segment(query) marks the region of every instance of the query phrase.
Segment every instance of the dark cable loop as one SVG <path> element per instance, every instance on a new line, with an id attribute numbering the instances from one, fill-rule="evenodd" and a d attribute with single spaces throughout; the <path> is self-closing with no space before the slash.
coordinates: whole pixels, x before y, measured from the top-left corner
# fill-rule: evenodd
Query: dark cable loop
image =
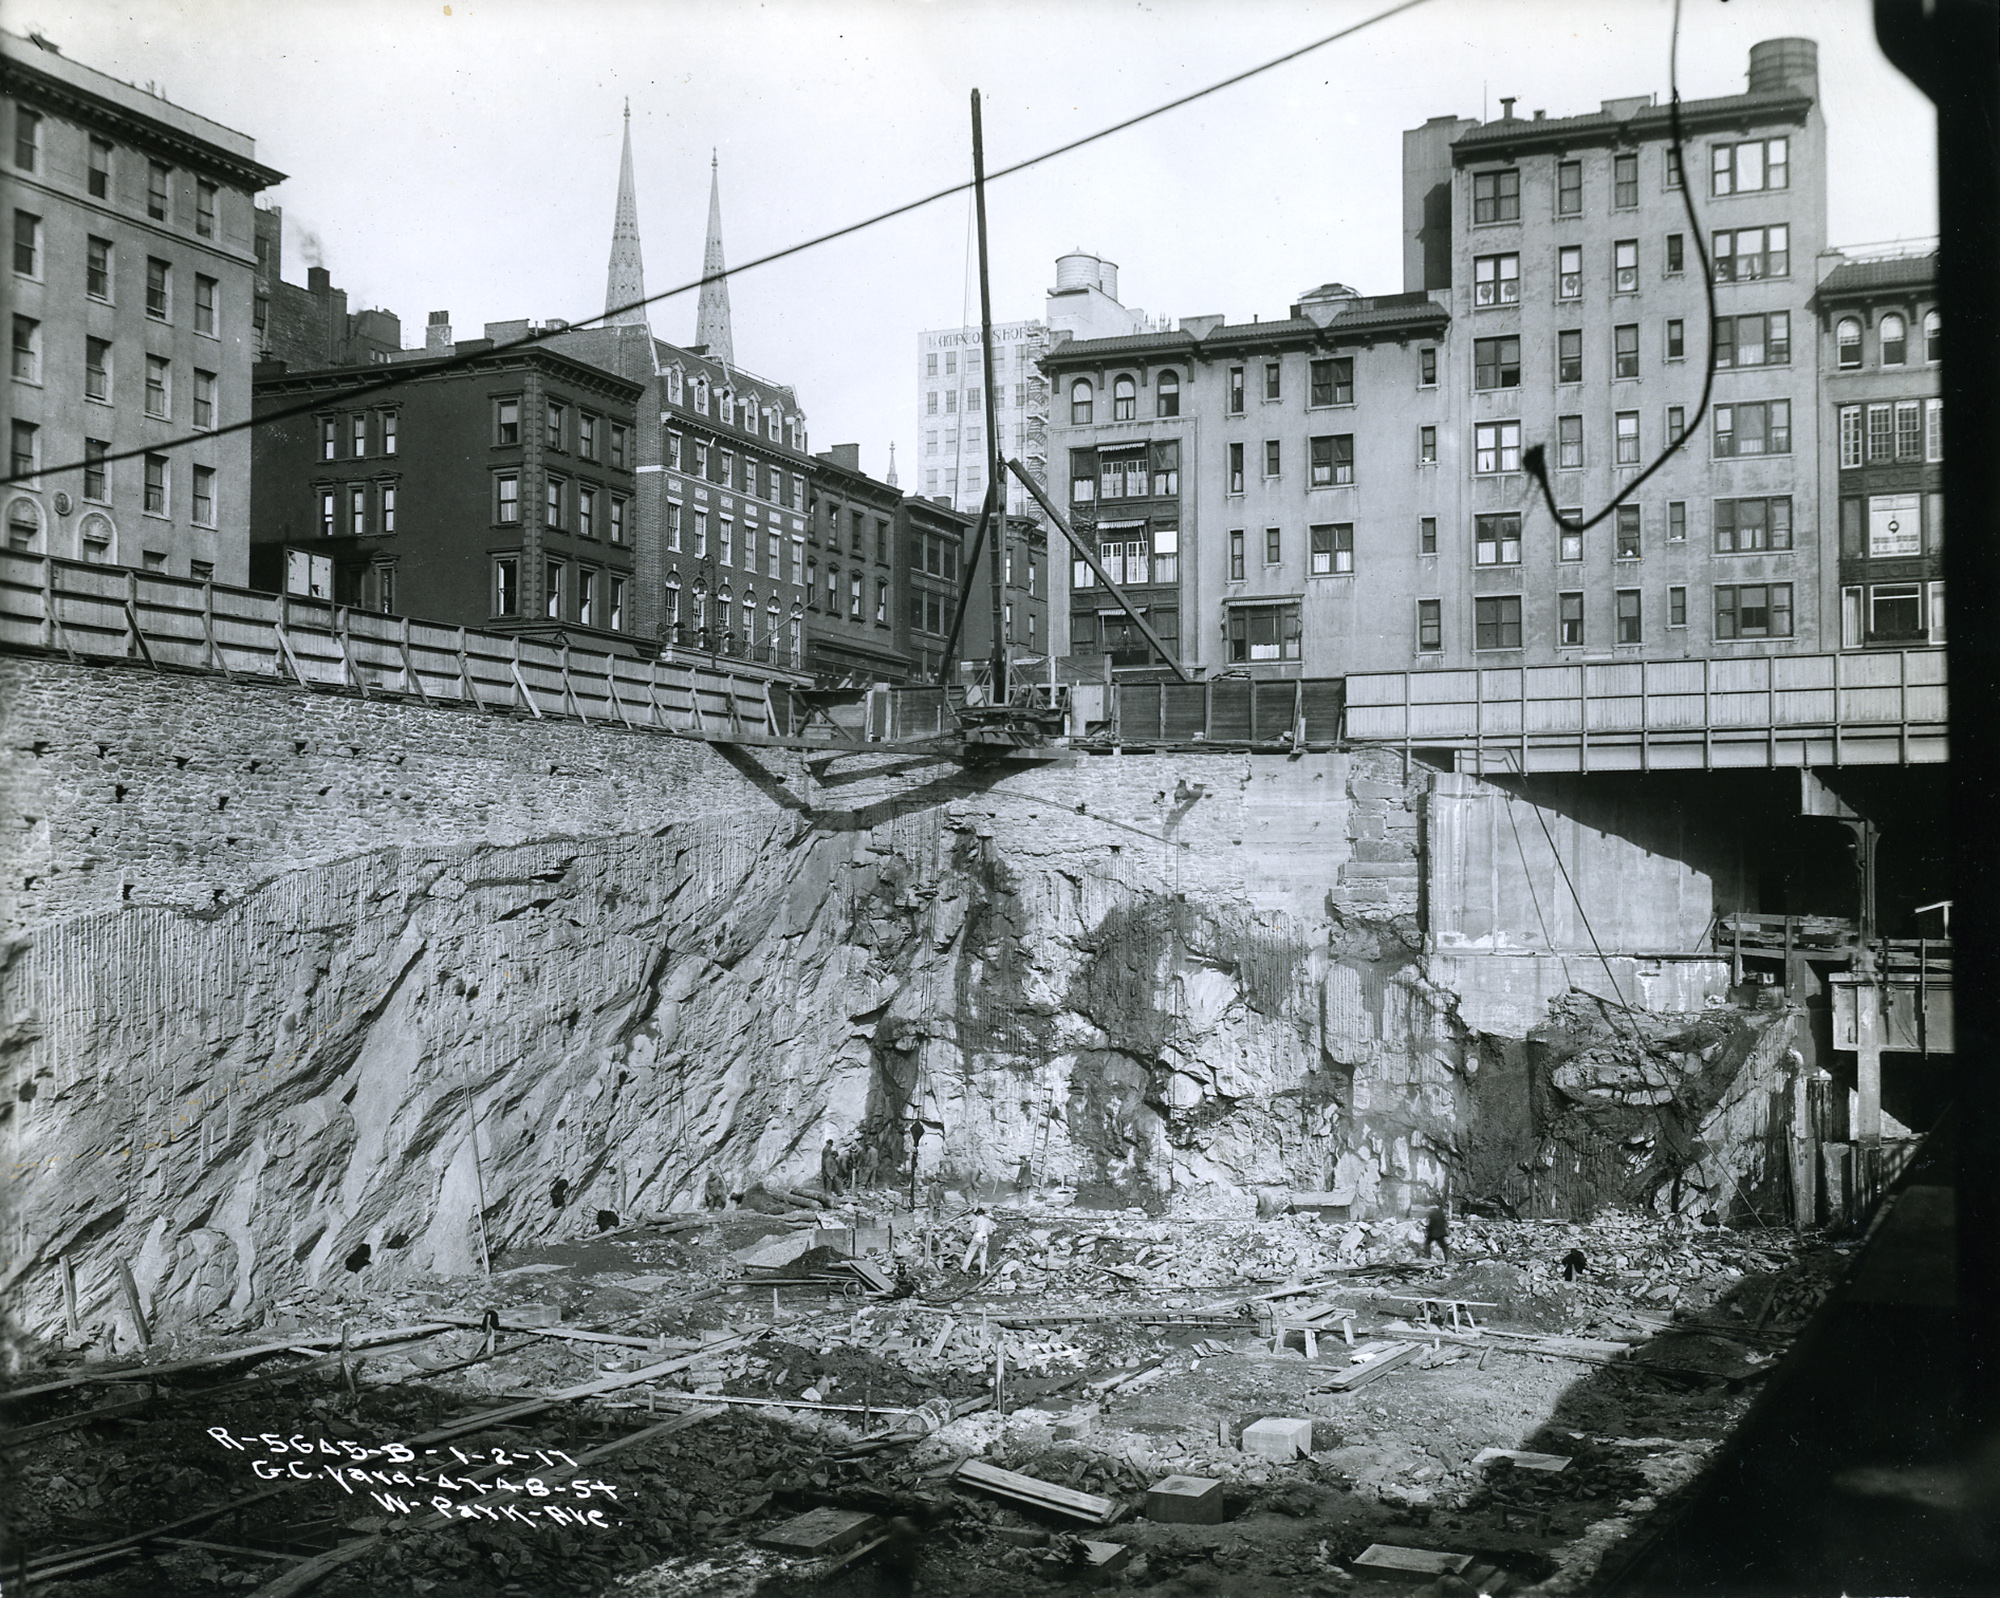
<path id="1" fill-rule="evenodd" d="M 0 477 L 0 487 L 170 450 L 323 410 L 328 404 L 348 402 L 548 341 L 694 290 L 850 235 L 974 188 L 970 179 L 728 269 L 570 323 L 559 329 L 534 331 L 520 338 L 425 367 L 421 373 L 401 373 L 348 388 L 336 388 L 312 400 L 163 442 L 105 454 L 93 461 L 78 460 L 24 474 Z M 987 175 L 989 183 L 1039 165 L 1267 72 L 1423 4 L 1427 0 L 1398 0 L 1397 4 L 1345 28 L 1248 69 Z"/>
<path id="2" fill-rule="evenodd" d="M 1566 521 L 1556 503 L 1547 472 L 1545 445 L 1537 443 L 1524 450 L 1521 463 L 1540 486 L 1544 501 L 1560 530 L 1579 534 L 1605 519 L 1649 479 L 1696 434 L 1708 410 L 1716 368 L 1714 330 L 1717 306 L 1712 269 L 1692 200 L 1693 176 L 1687 171 L 1680 117 L 1680 99 L 1677 83 L 1677 53 L 1681 0 L 1675 0 L 1670 51 L 1670 124 L 1676 161 L 1680 171 L 1683 201 L 1705 287 L 1709 348 L 1701 397 L 1693 417 L 1685 423 L 1679 437 L 1669 440 L 1663 452 L 1595 515 L 1581 522 Z"/>

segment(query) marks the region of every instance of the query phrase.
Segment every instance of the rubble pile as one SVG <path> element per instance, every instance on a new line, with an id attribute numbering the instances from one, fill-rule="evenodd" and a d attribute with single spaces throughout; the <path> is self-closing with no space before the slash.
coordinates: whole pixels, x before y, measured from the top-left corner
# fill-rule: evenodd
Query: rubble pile
<path id="1" fill-rule="evenodd" d="M 987 1274 L 958 1269 L 972 1206 L 955 1193 L 935 1224 L 858 1199 L 804 1216 L 690 1215 L 499 1261 L 495 1276 L 364 1298 L 354 1287 L 292 1294 L 245 1332 L 262 1343 L 247 1365 L 199 1364 L 216 1343 L 162 1340 L 155 1363 L 40 1393 L 38 1387 L 96 1372 L 80 1349 L 20 1378 L 6 1408 L 30 1578 L 52 1598 L 112 1598 L 145 1566 L 163 1592 L 254 1591 L 279 1561 L 342 1557 L 313 1582 L 329 1598 L 391 1590 L 430 1594 L 839 1592 L 839 1561 L 910 1563 L 939 1591 L 1097 1581 L 1141 1592 L 1225 1578 L 1325 1594 L 1370 1590 L 1365 1548 L 1462 1549 L 1492 1564 L 1491 1590 L 1574 1583 L 1701 1469 L 1846 1258 L 1839 1244 L 1612 1212 L 1581 1223 L 1454 1217 L 1448 1258 L 1423 1256 L 1421 1223 L 1167 1218 L 1079 1209 L 1056 1193 L 1000 1206 Z M 500 1453 L 575 1460 L 548 1475 L 605 1483 L 615 1531 L 491 1518 L 439 1521 L 420 1492 L 383 1482 L 272 1481 L 211 1434 L 218 1425 L 238 1435 L 368 1446 L 447 1433 L 471 1465 Z M 1218 1483 L 1214 1524 L 1172 1524 L 1140 1511 L 1169 1478 Z M 768 1540 L 814 1509 L 869 1527 L 866 1535 L 813 1555 Z"/>

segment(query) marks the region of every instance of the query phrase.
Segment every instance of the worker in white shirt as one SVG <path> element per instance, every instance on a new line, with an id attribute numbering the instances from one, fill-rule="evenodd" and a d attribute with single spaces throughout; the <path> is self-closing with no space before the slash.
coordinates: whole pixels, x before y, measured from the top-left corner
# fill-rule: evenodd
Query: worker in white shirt
<path id="1" fill-rule="evenodd" d="M 972 1219 L 971 1235 L 960 1267 L 962 1272 L 969 1272 L 976 1257 L 981 1276 L 988 1274 L 990 1243 L 996 1226 L 987 1207 L 981 1204 L 976 1210 Z"/>

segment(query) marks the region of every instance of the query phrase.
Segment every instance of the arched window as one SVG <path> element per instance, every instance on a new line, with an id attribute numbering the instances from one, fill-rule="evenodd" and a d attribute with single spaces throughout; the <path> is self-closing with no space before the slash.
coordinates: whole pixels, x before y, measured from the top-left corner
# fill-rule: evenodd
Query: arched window
<path id="1" fill-rule="evenodd" d="M 743 640 L 746 647 L 754 643 L 758 612 L 754 592 L 746 590 L 741 601 Z"/>
<path id="2" fill-rule="evenodd" d="M 1850 317 L 1841 319 L 1836 328 L 1837 364 L 1842 369 L 1858 368 L 1861 364 L 1861 327 L 1858 320 Z"/>
<path id="3" fill-rule="evenodd" d="M 1177 373 L 1171 370 L 1160 372 L 1156 387 L 1156 415 L 1162 418 L 1177 417 L 1180 413 L 1180 381 Z"/>
<path id="4" fill-rule="evenodd" d="M 701 414 L 707 414 L 709 410 L 709 389 L 706 377 L 698 374 L 695 381 L 695 407 Z"/>
<path id="5" fill-rule="evenodd" d="M 1090 381 L 1086 378 L 1077 378 L 1072 385 L 1070 406 L 1072 425 L 1087 425 L 1092 421 L 1093 399 Z"/>
<path id="6" fill-rule="evenodd" d="M 760 413 L 758 403 L 753 394 L 746 402 L 745 407 L 747 430 L 754 434 L 760 431 Z"/>
<path id="7" fill-rule="evenodd" d="M 1924 349 L 1924 359 L 1928 362 L 1936 362 L 1941 359 L 1941 332 L 1939 312 L 1934 309 L 1926 313 L 1923 319 Z"/>
<path id="8" fill-rule="evenodd" d="M 1883 316 L 1879 325 L 1880 361 L 1883 366 L 1900 366 L 1906 364 L 1907 333 L 1905 320 L 1900 314 L 1888 313 Z"/>
<path id="9" fill-rule="evenodd" d="M 35 551 L 41 534 L 43 522 L 41 507 L 34 499 L 22 496 L 13 500 L 8 507 L 6 522 L 6 533 L 8 548 L 19 551 Z"/>
<path id="10" fill-rule="evenodd" d="M 677 571 L 670 571 L 666 580 L 664 594 L 664 618 L 667 639 L 671 642 L 679 642 L 679 631 L 682 619 L 681 610 L 682 589 Z"/>
<path id="11" fill-rule="evenodd" d="M 1128 376 L 1121 376 L 1114 380 L 1114 421 L 1134 420 L 1136 413 L 1136 387 L 1133 379 Z"/>
<path id="12" fill-rule="evenodd" d="M 692 586 L 692 625 L 698 634 L 707 628 L 707 596 L 705 584 L 698 578 Z"/>

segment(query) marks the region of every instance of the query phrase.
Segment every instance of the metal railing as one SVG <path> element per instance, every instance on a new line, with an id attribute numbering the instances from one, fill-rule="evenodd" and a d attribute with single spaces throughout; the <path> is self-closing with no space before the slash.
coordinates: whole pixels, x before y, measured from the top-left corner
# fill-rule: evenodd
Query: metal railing
<path id="1" fill-rule="evenodd" d="M 669 648 L 653 661 L 607 649 L 550 643 L 126 568 L 0 550 L 0 645 L 99 661 L 111 660 L 256 679 L 291 681 L 312 689 L 391 695 L 425 703 L 457 704 L 722 739 L 775 733 L 771 687 L 805 682 L 803 675 L 753 660 Z"/>

